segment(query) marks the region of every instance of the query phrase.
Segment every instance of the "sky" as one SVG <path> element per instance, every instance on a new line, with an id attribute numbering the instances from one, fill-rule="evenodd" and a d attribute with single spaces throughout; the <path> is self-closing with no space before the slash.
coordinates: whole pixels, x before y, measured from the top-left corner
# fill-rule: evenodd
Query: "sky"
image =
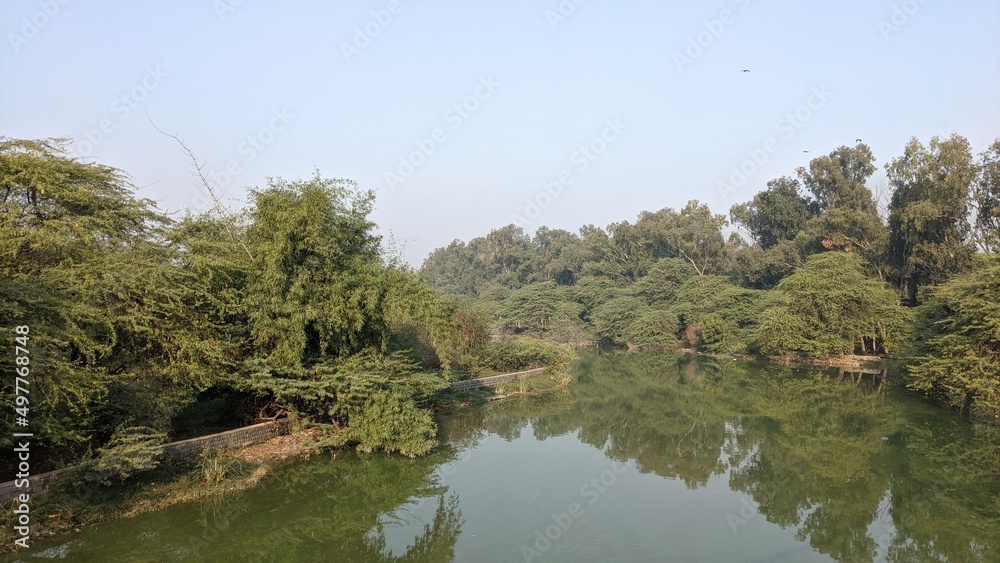
<path id="1" fill-rule="evenodd" d="M 304 181 L 314 174 L 351 180 L 377 194 L 374 219 L 392 251 L 418 267 L 429 252 L 456 239 L 468 240 L 513 222 L 532 234 L 541 225 L 575 231 L 585 224 L 602 226 L 698 198 L 720 214 L 818 156 L 860 139 L 872 148 L 880 170 L 871 181 L 873 188 L 885 187 L 883 165 L 901 154 L 907 140 L 961 134 L 978 154 L 1000 135 L 1000 2 L 988 0 L 843 0 L 836 2 L 721 0 L 703 2 L 578 0 L 509 0 L 498 2 L 380 0 L 347 2 L 234 0 L 172 1 L 6 0 L 0 4 L 0 136 L 23 138 L 71 137 L 73 155 L 128 172 L 140 196 L 175 214 L 208 210 L 208 198 L 176 142 L 156 131 L 156 127 L 185 140 L 230 208 L 245 206 L 248 187 L 264 187 L 270 177 Z"/>

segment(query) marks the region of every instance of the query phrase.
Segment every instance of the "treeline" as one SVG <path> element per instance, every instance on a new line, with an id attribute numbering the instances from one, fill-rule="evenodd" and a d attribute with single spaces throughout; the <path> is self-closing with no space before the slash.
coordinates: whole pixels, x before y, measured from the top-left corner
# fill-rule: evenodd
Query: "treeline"
<path id="1" fill-rule="evenodd" d="M 429 254 L 419 273 L 439 291 L 476 305 L 499 332 L 536 334 L 563 341 L 601 339 L 641 347 L 690 347 L 708 352 L 817 357 L 846 354 L 902 355 L 909 358 L 910 385 L 959 407 L 972 407 L 993 417 L 1000 414 L 1000 263 L 995 256 L 1000 247 L 1000 138 L 978 156 L 962 136 L 935 137 L 926 145 L 913 138 L 885 167 L 889 185 L 884 193 L 874 194 L 867 184 L 877 166 L 868 145 L 842 146 L 789 175 L 769 181 L 750 201 L 732 206 L 727 217 L 694 200 L 679 210 L 642 211 L 634 222 L 620 221 L 603 228 L 587 224 L 576 233 L 540 227 L 532 237 L 513 224 L 467 242 L 456 241 Z"/>
<path id="2" fill-rule="evenodd" d="M 274 180 L 250 193 L 248 207 L 237 214 L 218 209 L 171 219 L 148 200 L 137 199 L 124 172 L 71 158 L 64 140 L 19 140 L 0 137 L 0 321 L 5 335 L 0 346 L 0 369 L 4 374 L 2 402 L 9 407 L 0 443 L 9 446 L 14 426 L 14 327 L 29 327 L 22 346 L 30 351 L 29 405 L 24 409 L 36 450 L 69 462 L 86 457 L 93 476 L 103 481 L 154 465 L 158 446 L 172 429 L 176 415 L 205 396 L 224 397 L 233 417 L 250 422 L 288 412 L 339 429 L 329 435 L 330 442 L 412 455 L 424 454 L 432 447 L 436 428 L 429 408 L 432 394 L 447 386 L 457 370 L 497 369 L 485 324 L 449 299 L 439 297 L 408 268 L 387 257 L 369 218 L 375 196 L 349 181 L 314 176 L 304 181 Z M 566 349 L 544 343 L 519 350 L 521 362 L 565 361 Z"/>

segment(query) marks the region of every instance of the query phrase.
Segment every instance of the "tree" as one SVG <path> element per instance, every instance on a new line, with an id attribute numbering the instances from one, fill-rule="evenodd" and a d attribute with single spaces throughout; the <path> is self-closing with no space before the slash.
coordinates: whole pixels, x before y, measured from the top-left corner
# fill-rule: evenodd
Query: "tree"
<path id="1" fill-rule="evenodd" d="M 1000 417 L 1000 261 L 993 255 L 988 266 L 976 272 L 961 275 L 934 289 L 926 303 L 919 308 L 917 336 L 913 350 L 914 358 L 907 368 L 909 376 L 908 386 L 959 408 L 969 408 L 990 418 Z"/>
<path id="2" fill-rule="evenodd" d="M 504 227 L 490 231 L 478 246 L 477 251 L 477 258 L 483 265 L 487 279 L 511 288 L 521 287 L 529 273 L 525 268 L 530 259 L 530 237 L 524 233 L 522 228 L 511 224 Z"/>
<path id="3" fill-rule="evenodd" d="M 458 240 L 454 240 L 446 247 L 435 249 L 425 260 L 420 269 L 420 274 L 431 286 L 439 289 L 444 293 L 475 296 L 478 288 L 482 285 L 484 276 L 481 266 L 477 261 L 470 245 Z"/>
<path id="4" fill-rule="evenodd" d="M 582 270 L 583 263 L 581 250 L 581 240 L 579 236 L 571 232 L 559 229 L 551 229 L 543 226 L 538 228 L 532 240 L 532 248 L 531 279 L 535 281 L 552 280 L 561 285 L 572 285 Z"/>
<path id="5" fill-rule="evenodd" d="M 985 252 L 995 252 L 1000 250 L 1000 137 L 988 149 L 981 154 L 978 164 L 979 170 L 978 181 L 974 183 L 971 203 L 975 209 L 973 229 L 973 236 L 980 249 Z"/>
<path id="6" fill-rule="evenodd" d="M 643 246 L 652 258 L 682 258 L 690 264 L 699 276 L 721 268 L 724 256 L 725 240 L 720 231 L 728 224 L 724 215 L 713 215 L 707 205 L 692 200 L 679 212 L 667 207 L 655 213 L 641 212 L 635 227 Z"/>
<path id="7" fill-rule="evenodd" d="M 373 206 L 374 194 L 358 191 L 352 182 L 323 179 L 316 174 L 310 181 L 300 182 L 272 180 L 267 189 L 251 191 L 253 205 L 248 240 L 256 260 L 247 284 L 246 305 L 256 347 L 272 366 L 286 368 L 308 365 L 327 357 L 345 356 L 369 347 L 383 345 L 387 327 L 381 307 L 387 291 L 379 256 L 379 238 L 371 233 L 374 227 L 367 217 Z"/>
<path id="8" fill-rule="evenodd" d="M 805 265 L 778 285 L 779 302 L 762 313 L 756 335 L 757 347 L 764 354 L 775 355 L 797 352 L 812 356 L 839 354 L 891 352 L 904 342 L 909 321 L 907 312 L 899 306 L 895 293 L 883 282 L 866 275 L 864 260 L 856 255 L 843 252 L 826 252 L 809 257 Z"/>
<path id="9" fill-rule="evenodd" d="M 611 278 L 619 282 L 631 283 L 644 275 L 653 260 L 643 246 L 636 227 L 627 221 L 610 224 L 606 230 L 590 225 L 586 225 L 580 229 L 580 233 L 585 256 L 584 270 L 587 274 Z"/>
<path id="10" fill-rule="evenodd" d="M 31 371 L 39 375 L 31 380 L 33 426 L 49 445 L 68 446 L 92 440 L 108 440 L 118 427 L 168 429 L 171 418 L 200 391 L 234 374 L 239 353 L 246 341 L 238 311 L 235 287 L 241 284 L 243 264 L 240 252 L 198 253 L 206 248 L 205 234 L 219 225 L 184 221 L 174 225 L 149 201 L 135 198 L 126 176 L 114 168 L 81 162 L 69 156 L 64 139 L 30 140 L 0 139 L 0 271 L 0 309 L 4 327 L 30 326 Z M 4 354 L 0 365 L 10 361 L 14 354 Z"/>
<path id="11" fill-rule="evenodd" d="M 881 275 L 881 266 L 887 242 L 886 230 L 878 214 L 877 204 L 865 183 L 875 170 L 874 157 L 867 145 L 860 143 L 854 147 L 840 146 L 828 155 L 811 160 L 808 169 L 799 168 L 797 172 L 805 187 L 813 196 L 813 203 L 818 215 L 809 221 L 809 228 L 826 249 L 843 249 L 849 252 L 859 251 Z"/>
<path id="12" fill-rule="evenodd" d="M 815 207 L 799 193 L 799 181 L 789 177 L 782 177 L 768 182 L 766 190 L 756 194 L 750 202 L 733 205 L 730 211 L 731 222 L 746 229 L 754 243 L 766 250 L 785 240 L 791 240 L 804 229 L 808 220 L 815 215 Z"/>
<path id="13" fill-rule="evenodd" d="M 969 240 L 970 228 L 967 218 L 970 191 L 977 174 L 968 141 L 960 136 L 954 135 L 944 141 L 934 137 L 926 148 L 914 137 L 906 146 L 902 156 L 892 161 L 887 167 L 890 182 L 894 189 L 890 207 L 889 227 L 890 231 L 890 256 L 902 298 L 911 304 L 919 303 L 919 287 L 929 284 L 938 284 L 970 267 L 973 250 Z"/>

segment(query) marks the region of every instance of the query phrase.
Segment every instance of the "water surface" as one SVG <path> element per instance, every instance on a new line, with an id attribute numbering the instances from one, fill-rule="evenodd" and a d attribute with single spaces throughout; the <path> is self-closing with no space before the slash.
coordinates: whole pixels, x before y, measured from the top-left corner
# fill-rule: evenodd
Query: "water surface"
<path id="1" fill-rule="evenodd" d="M 613 352 L 584 354 L 569 390 L 454 411 L 440 419 L 442 448 L 421 459 L 338 452 L 284 465 L 258 487 L 237 496 L 186 504 L 43 541 L 19 557 L 29 561 L 54 558 L 76 561 L 463 561 L 1000 561 L 1000 472 L 996 428 L 974 426 L 956 413 L 935 407 L 877 375 L 763 366 L 727 360 Z"/>

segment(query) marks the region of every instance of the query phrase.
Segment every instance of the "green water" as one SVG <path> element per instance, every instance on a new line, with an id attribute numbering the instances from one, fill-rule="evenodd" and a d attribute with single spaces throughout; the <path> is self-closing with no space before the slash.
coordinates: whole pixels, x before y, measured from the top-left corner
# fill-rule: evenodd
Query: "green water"
<path id="1" fill-rule="evenodd" d="M 220 500 L 192 503 L 38 542 L 22 559 L 53 558 L 74 561 L 554 561 L 1000 561 L 1000 451 L 996 429 L 974 426 L 956 414 L 929 405 L 878 376 L 748 365 L 735 361 L 617 353 L 587 353 L 578 365 L 570 390 L 543 396 L 516 398 L 451 413 L 440 420 L 443 448 L 422 459 L 338 453 L 286 464 L 254 490 Z"/>

